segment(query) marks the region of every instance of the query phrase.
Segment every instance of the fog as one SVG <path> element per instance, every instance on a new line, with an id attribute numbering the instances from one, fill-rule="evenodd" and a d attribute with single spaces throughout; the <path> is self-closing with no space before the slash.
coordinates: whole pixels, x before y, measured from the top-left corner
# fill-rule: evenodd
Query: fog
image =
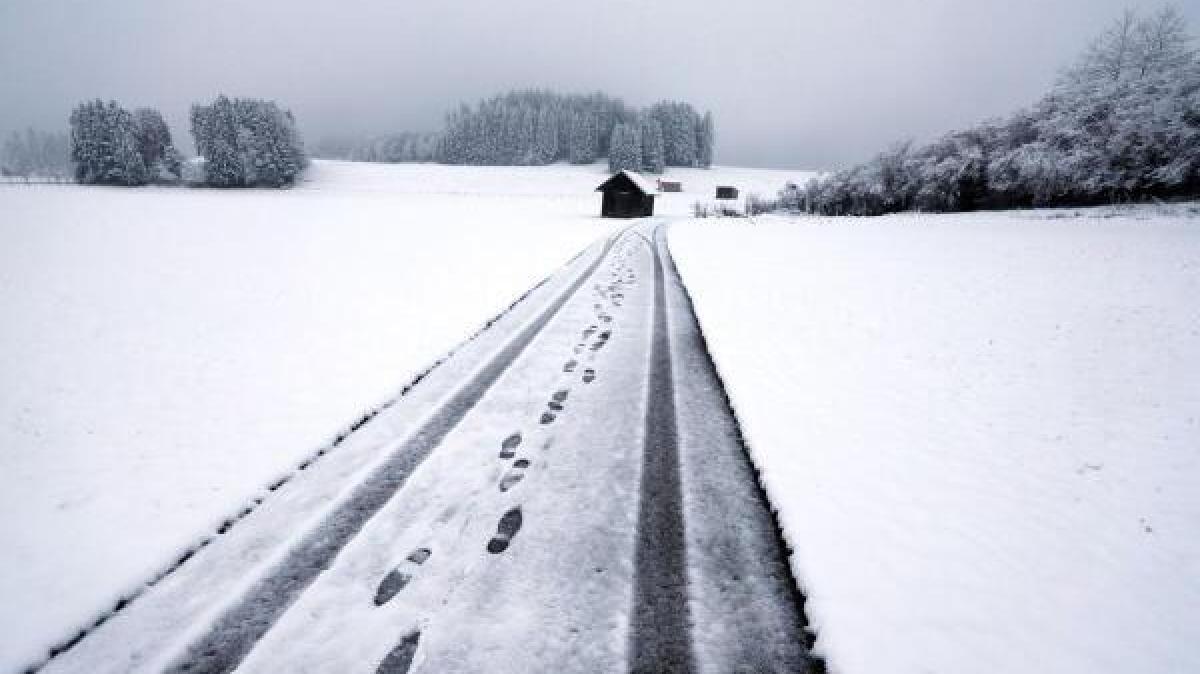
<path id="1" fill-rule="evenodd" d="M 545 0 L 404 2 L 367 0 L 313 3 L 277 0 L 186 2 L 182 1 L 4 0 L 0 4 L 0 132 L 18 128 L 65 129 L 70 108 L 83 98 L 115 98 L 128 107 L 151 105 L 164 111 L 180 144 L 186 148 L 188 104 L 223 94 L 273 98 L 294 111 L 310 145 L 326 135 L 436 130 L 450 107 L 512 88 L 546 87 L 569 92 L 605 91 L 639 105 L 666 98 L 686 100 L 715 113 L 718 164 L 829 169 L 860 160 L 901 138 L 923 139 L 1031 104 L 1093 36 L 1127 7 L 1154 10 L 1161 4 L 1111 0 L 748 0 L 739 3 L 702 0 L 596 0 L 585 3 Z M 1194 28 L 1200 20 L 1200 2 L 1179 3 Z"/>

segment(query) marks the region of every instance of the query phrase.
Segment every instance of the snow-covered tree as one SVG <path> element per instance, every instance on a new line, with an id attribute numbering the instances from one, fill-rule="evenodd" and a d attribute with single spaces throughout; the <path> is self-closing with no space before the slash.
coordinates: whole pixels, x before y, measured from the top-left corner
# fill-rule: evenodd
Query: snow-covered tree
<path id="1" fill-rule="evenodd" d="M 75 176 L 77 181 L 84 184 L 99 184 L 133 186 L 146 184 L 148 173 L 138 148 L 135 123 L 132 114 L 113 101 L 107 103 L 97 100 L 79 104 L 71 114 L 71 159 L 75 166 Z"/>
<path id="2" fill-rule="evenodd" d="M 696 130 L 697 136 L 697 158 L 698 166 L 705 168 L 711 167 L 714 154 L 715 131 L 713 118 L 711 112 L 706 112 L 703 116 Z"/>
<path id="3" fill-rule="evenodd" d="M 70 163 L 70 146 L 69 137 L 62 133 L 47 133 L 30 128 L 22 132 L 13 132 L 5 141 L 0 151 L 0 175 L 53 180 L 67 180 L 71 174 Z"/>
<path id="4" fill-rule="evenodd" d="M 229 99 L 222 95 L 209 105 L 193 105 L 191 113 L 192 131 L 198 153 L 205 159 L 204 170 L 206 184 L 219 187 L 262 186 L 279 187 L 292 184 L 308 162 L 292 114 L 273 102 L 255 99 Z"/>
<path id="5" fill-rule="evenodd" d="M 649 173 L 660 174 L 665 170 L 664 142 L 661 124 L 655 119 L 648 115 L 643 115 L 641 119 L 642 159 L 642 170 Z"/>
<path id="6" fill-rule="evenodd" d="M 639 119 L 649 116 L 659 123 L 658 137 L 664 137 L 662 156 L 664 165 L 669 164 L 663 121 L 667 116 L 678 120 L 675 129 L 676 154 L 684 156 L 690 167 L 698 161 L 698 145 L 705 137 L 699 115 L 688 104 L 664 103 L 642 112 L 632 109 L 620 100 L 603 94 L 563 95 L 548 91 L 531 90 L 513 92 L 481 101 L 474 106 L 462 105 L 446 117 L 445 129 L 437 145 L 437 161 L 455 164 L 543 164 L 564 160 L 574 163 L 589 163 L 607 155 L 615 128 L 621 124 L 641 125 Z"/>
<path id="7" fill-rule="evenodd" d="M 559 155 L 559 139 L 558 116 L 552 107 L 546 107 L 541 109 L 537 116 L 537 126 L 534 138 L 534 164 L 548 164 L 554 161 Z"/>
<path id="8" fill-rule="evenodd" d="M 642 167 L 642 142 L 640 126 L 622 123 L 617 125 L 610 136 L 609 159 L 609 170 L 615 173 L 622 170 L 639 171 Z"/>
<path id="9" fill-rule="evenodd" d="M 1133 66 L 1138 77 L 1145 77 L 1154 73 L 1171 72 L 1187 66 L 1188 62 L 1196 56 L 1191 48 L 1186 19 L 1176 7 L 1168 5 L 1151 16 L 1139 21 L 1136 30 L 1136 46 Z"/>
<path id="10" fill-rule="evenodd" d="M 582 112 L 572 116 L 571 121 L 568 154 L 567 159 L 574 164 L 586 164 L 594 162 L 598 158 L 597 145 L 598 141 L 597 120 L 593 114 L 586 112 Z"/>
<path id="11" fill-rule="evenodd" d="M 691 106 L 685 103 L 669 102 L 662 102 L 651 107 L 649 113 L 658 120 L 663 130 L 665 162 L 667 166 L 692 167 L 697 166 L 697 134 L 696 129 L 700 120 L 699 116 Z"/>
<path id="12" fill-rule="evenodd" d="M 133 113 L 138 150 L 150 180 L 162 180 L 171 181 L 178 180 L 181 174 L 182 156 L 174 146 L 169 128 L 160 112 L 151 108 L 138 108 Z"/>
<path id="13" fill-rule="evenodd" d="M 1036 104 L 1003 120 L 986 122 L 968 130 L 952 133 L 922 147 L 903 146 L 902 151 L 882 153 L 870 162 L 828 176 L 807 186 L 806 202 L 813 211 L 832 214 L 875 214 L 907 209 L 939 210 L 1092 204 L 1150 197 L 1193 196 L 1200 194 L 1200 60 L 1190 46 L 1190 37 L 1181 13 L 1169 7 L 1147 18 L 1129 11 L 1120 17 L 1066 70 L 1054 88 Z"/>
<path id="14" fill-rule="evenodd" d="M 211 105 L 193 104 L 191 111 L 192 132 L 197 153 L 204 159 L 205 183 L 211 186 L 222 187 L 242 186 L 246 184 L 242 161 L 238 148 L 238 133 L 236 115 L 232 101 L 223 95 L 219 95 Z"/>

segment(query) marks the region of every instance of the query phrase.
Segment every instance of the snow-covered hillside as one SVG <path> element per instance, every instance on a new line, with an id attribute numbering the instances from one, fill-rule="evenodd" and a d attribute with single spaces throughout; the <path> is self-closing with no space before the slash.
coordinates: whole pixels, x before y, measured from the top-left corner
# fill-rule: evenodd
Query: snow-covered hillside
<path id="1" fill-rule="evenodd" d="M 941 672 L 1200 672 L 1200 375 L 1200 219 L 1132 212 L 1135 217 L 1095 217 L 1109 212 L 1063 212 L 890 217 L 877 219 L 762 219 L 757 223 L 676 223 L 671 232 L 672 249 L 747 437 L 795 552 L 794 569 L 809 593 L 808 611 L 818 630 L 817 650 L 842 674 Z"/>
<path id="2" fill-rule="evenodd" d="M 301 186 L 286 191 L 0 185 L 0 493 L 0 536 L 6 544 L 0 564 L 0 672 L 33 662 L 142 583 L 366 411 L 381 402 L 552 270 L 619 223 L 598 218 L 600 196 L 592 191 L 607 175 L 603 166 L 462 167 L 315 162 Z M 681 213 L 725 181 L 767 194 L 804 173 L 741 169 L 671 170 L 688 192 L 661 197 L 659 211 Z"/>

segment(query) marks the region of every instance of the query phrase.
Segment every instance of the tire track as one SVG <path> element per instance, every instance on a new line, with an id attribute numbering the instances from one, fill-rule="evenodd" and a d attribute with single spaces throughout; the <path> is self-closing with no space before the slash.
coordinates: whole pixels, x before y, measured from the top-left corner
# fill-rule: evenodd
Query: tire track
<path id="1" fill-rule="evenodd" d="M 651 346 L 635 563 L 634 600 L 629 657 L 629 671 L 640 673 L 694 672 L 688 599 L 686 547 L 670 338 L 667 321 L 664 265 L 659 248 L 651 242 L 650 246 L 654 260 L 655 289 L 653 335 Z"/>
<path id="2" fill-rule="evenodd" d="M 255 582 L 201 634 L 184 647 L 183 653 L 164 671 L 173 672 L 229 672 L 236 668 L 259 640 L 318 575 L 332 564 L 334 558 L 390 499 L 419 465 L 459 423 L 585 282 L 590 279 L 608 256 L 621 233 L 609 238 L 597 259 L 533 321 L 513 338 L 461 388 L 447 399 L 437 411 L 344 499 L 338 503 L 322 523 L 307 533 L 289 550 L 273 572 Z"/>
<path id="3" fill-rule="evenodd" d="M 737 671 L 819 673 L 827 671 L 824 659 L 811 653 L 816 636 L 805 614 L 806 597 L 790 566 L 790 550 L 746 442 L 737 417 L 710 352 L 691 297 L 675 263 L 664 233 L 659 238 L 667 276 L 678 390 L 687 403 L 679 409 L 680 458 L 688 505 L 685 509 L 690 557 L 693 630 L 696 658 L 706 672 Z"/>

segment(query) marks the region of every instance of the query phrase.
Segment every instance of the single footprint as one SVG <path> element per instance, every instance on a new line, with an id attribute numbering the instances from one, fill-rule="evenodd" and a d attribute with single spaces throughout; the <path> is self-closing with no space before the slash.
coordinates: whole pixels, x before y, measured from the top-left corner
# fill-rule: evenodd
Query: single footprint
<path id="1" fill-rule="evenodd" d="M 565 389 L 555 392 L 552 396 L 552 400 L 558 402 L 565 402 L 569 394 L 569 391 Z"/>
<path id="2" fill-rule="evenodd" d="M 544 412 L 540 419 L 540 423 L 544 425 L 551 423 L 555 420 L 556 416 L 550 412 Z"/>
<path id="3" fill-rule="evenodd" d="M 385 657 L 376 670 L 376 674 L 406 674 L 411 667 L 419 644 L 420 631 L 414 631 L 404 637 L 398 645 Z"/>
<path id="4" fill-rule="evenodd" d="M 407 556 L 404 564 L 389 571 L 378 587 L 374 600 L 375 606 L 380 606 L 389 601 L 412 580 L 412 572 L 416 567 L 425 563 L 431 555 L 431 550 L 427 548 L 417 548 Z"/>
<path id="5" fill-rule="evenodd" d="M 500 491 L 505 492 L 509 490 L 523 479 L 525 471 L 530 465 L 530 460 L 522 458 L 515 461 L 512 468 L 502 477 L 499 486 Z"/>
<path id="6" fill-rule="evenodd" d="M 578 364 L 577 360 L 572 359 L 565 363 L 564 366 L 563 371 L 568 373 L 573 372 L 576 368 Z"/>
<path id="7" fill-rule="evenodd" d="M 560 412 L 563 411 L 564 407 L 562 403 L 557 401 L 552 400 L 548 404 L 549 409 L 556 412 Z"/>
<path id="8" fill-rule="evenodd" d="M 497 554 L 504 552 L 509 546 L 512 539 L 522 527 L 522 513 L 519 505 L 511 509 L 504 514 L 497 525 L 497 534 L 487 543 L 487 552 Z"/>
<path id="9" fill-rule="evenodd" d="M 582 379 L 583 383 L 591 383 L 596 378 L 595 370 L 591 368 L 587 368 L 584 372 Z"/>
<path id="10" fill-rule="evenodd" d="M 503 441 L 500 454 L 500 458 L 504 459 L 508 459 L 513 457 L 515 453 L 515 449 L 520 445 L 522 438 L 521 434 L 518 432 L 511 435 Z"/>

